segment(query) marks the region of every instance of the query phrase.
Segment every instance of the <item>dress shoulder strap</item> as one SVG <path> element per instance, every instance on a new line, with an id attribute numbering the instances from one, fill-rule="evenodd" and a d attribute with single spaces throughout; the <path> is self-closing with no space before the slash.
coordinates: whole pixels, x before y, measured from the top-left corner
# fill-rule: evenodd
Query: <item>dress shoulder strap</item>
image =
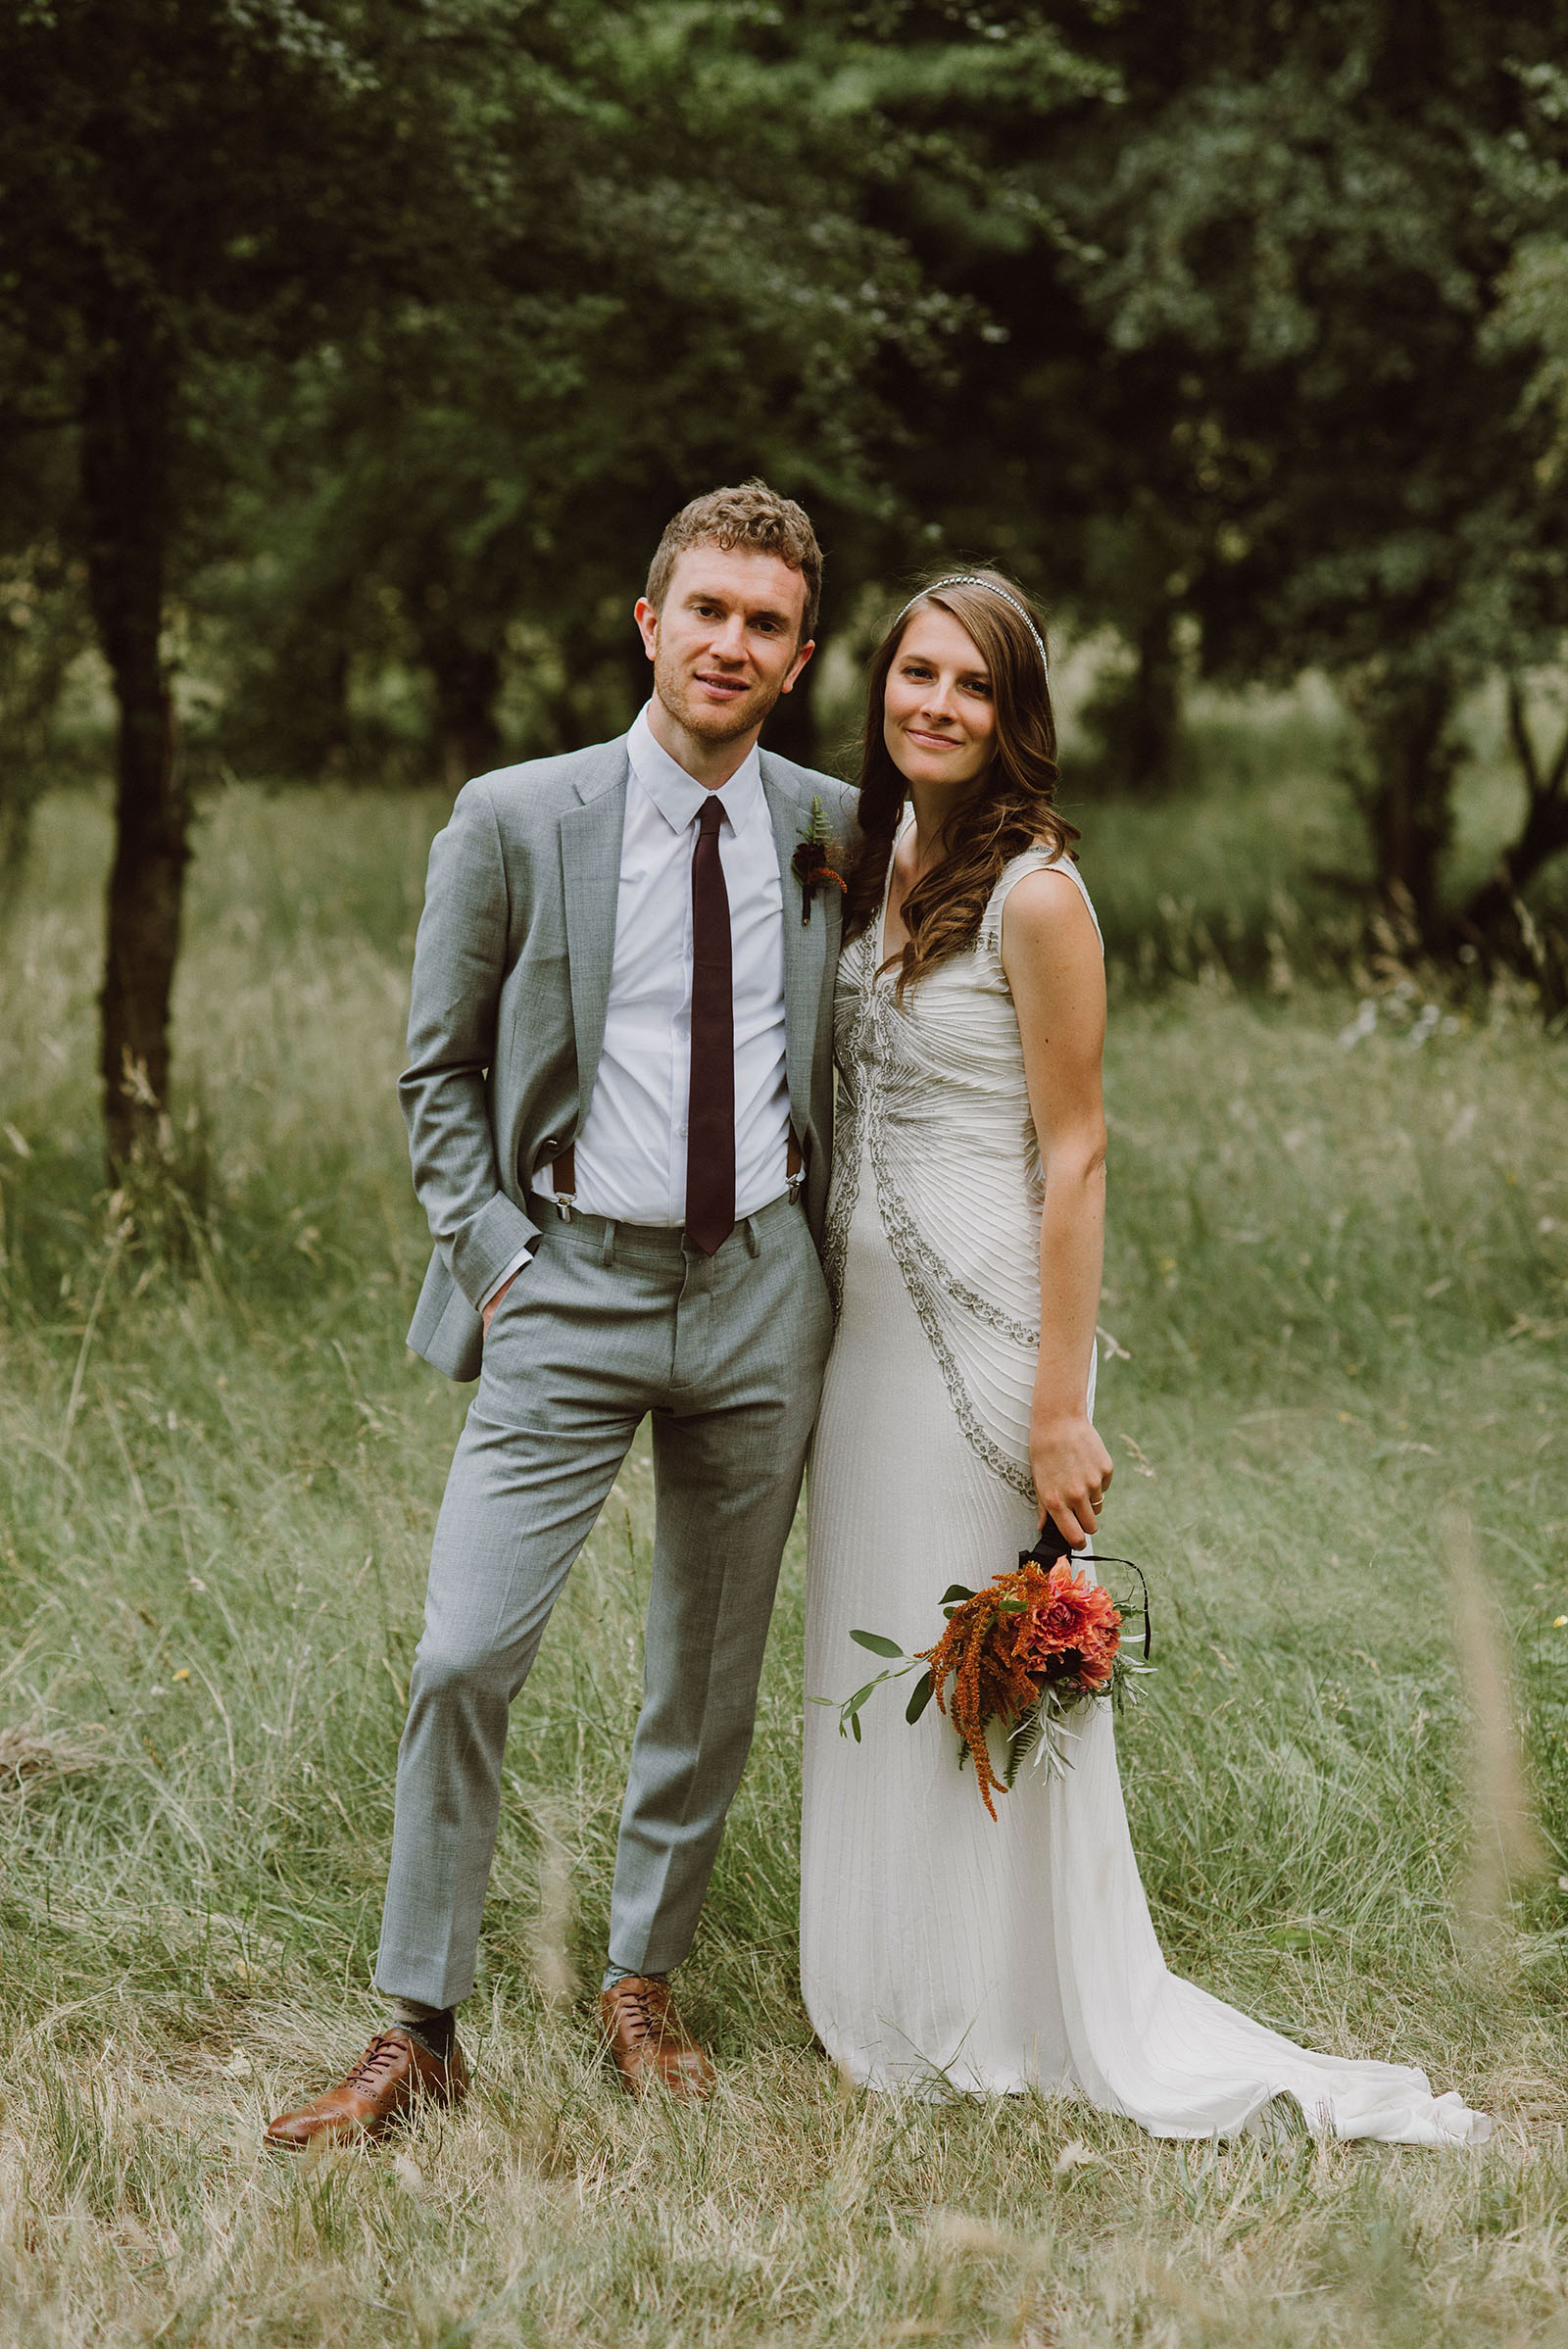
<path id="1" fill-rule="evenodd" d="M 1089 891 L 1072 857 L 1037 844 L 1007 861 L 988 902 L 977 941 L 982 949 L 1000 959 L 1003 915 L 1005 902 L 1013 887 L 1029 873 L 1048 869 L 1062 873 L 1075 886 L 1089 912 L 1103 951 L 1103 940 Z"/>

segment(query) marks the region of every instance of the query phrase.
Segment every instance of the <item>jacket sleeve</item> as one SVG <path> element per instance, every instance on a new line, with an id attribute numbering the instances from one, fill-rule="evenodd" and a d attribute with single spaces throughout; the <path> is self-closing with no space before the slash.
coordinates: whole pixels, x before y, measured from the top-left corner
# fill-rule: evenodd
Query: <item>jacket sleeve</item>
<path id="1" fill-rule="evenodd" d="M 482 778 L 464 787 L 430 852 L 425 900 L 416 944 L 406 1069 L 398 1085 L 409 1135 L 414 1183 L 437 1248 L 456 1284 L 476 1311 L 506 1266 L 537 1237 L 538 1228 L 501 1187 L 486 1079 L 495 1052 L 501 989 L 506 973 L 511 903 L 494 808 Z"/>

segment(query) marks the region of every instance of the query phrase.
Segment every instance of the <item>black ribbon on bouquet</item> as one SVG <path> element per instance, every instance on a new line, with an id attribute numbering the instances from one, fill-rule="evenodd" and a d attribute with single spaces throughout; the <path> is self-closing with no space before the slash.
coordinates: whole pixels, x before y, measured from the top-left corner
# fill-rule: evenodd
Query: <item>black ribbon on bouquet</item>
<path id="1" fill-rule="evenodd" d="M 1018 1553 L 1019 1569 L 1031 1563 L 1047 1570 L 1062 1559 L 1076 1560 L 1079 1555 L 1065 1538 L 1049 1512 L 1034 1548 Z M 1148 1662 L 1152 1653 L 1152 1627 L 1147 1582 L 1143 1570 L 1136 1561 L 1122 1557 L 1112 1557 L 1095 1551 L 1089 1561 L 1098 1567 L 1107 1564 L 1123 1566 L 1137 1574 L 1143 1593 L 1143 1613 L 1145 1625 L 1143 1647 L 1144 1658 Z"/>

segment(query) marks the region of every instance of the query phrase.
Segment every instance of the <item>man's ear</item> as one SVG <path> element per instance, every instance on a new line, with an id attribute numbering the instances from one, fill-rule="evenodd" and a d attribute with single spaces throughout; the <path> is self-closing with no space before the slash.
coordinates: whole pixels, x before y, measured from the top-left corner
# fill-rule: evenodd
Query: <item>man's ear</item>
<path id="1" fill-rule="evenodd" d="M 781 694 L 789 694 L 815 651 L 814 639 L 798 648 L 788 675 L 781 687 Z"/>
<path id="2" fill-rule="evenodd" d="M 652 661 L 656 657 L 659 616 L 659 611 L 644 598 L 639 598 L 634 608 L 634 617 L 641 636 L 647 658 Z"/>

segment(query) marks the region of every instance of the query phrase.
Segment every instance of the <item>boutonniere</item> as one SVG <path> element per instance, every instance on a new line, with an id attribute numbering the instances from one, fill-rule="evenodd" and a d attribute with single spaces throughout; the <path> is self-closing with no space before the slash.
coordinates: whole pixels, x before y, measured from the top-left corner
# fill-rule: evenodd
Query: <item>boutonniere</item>
<path id="1" fill-rule="evenodd" d="M 802 889 L 802 922 L 808 925 L 813 895 L 820 886 L 832 886 L 842 895 L 847 892 L 847 881 L 837 865 L 839 853 L 819 796 L 813 796 L 809 820 L 792 858 L 792 869 Z"/>

